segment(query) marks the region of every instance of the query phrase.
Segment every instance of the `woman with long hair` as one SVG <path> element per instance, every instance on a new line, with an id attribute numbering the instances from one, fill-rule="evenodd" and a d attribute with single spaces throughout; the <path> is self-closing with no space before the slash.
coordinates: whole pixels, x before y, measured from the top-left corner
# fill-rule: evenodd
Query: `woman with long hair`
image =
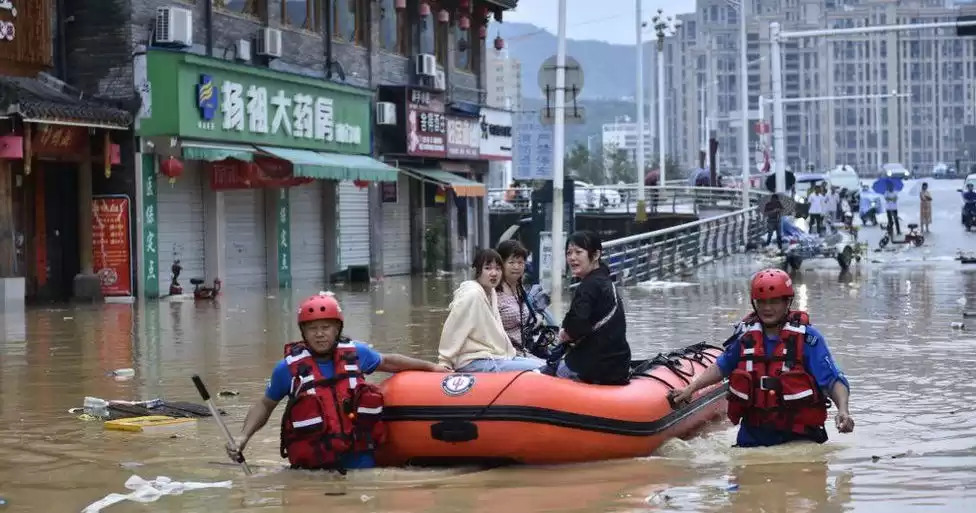
<path id="1" fill-rule="evenodd" d="M 503 326 L 498 307 L 497 288 L 502 279 L 504 262 L 499 254 L 493 249 L 482 249 L 476 254 L 473 264 L 475 279 L 463 281 L 455 291 L 442 331 L 439 347 L 439 363 L 460 372 L 499 372 L 533 370 L 542 367 L 543 363 L 534 359 L 519 357 Z"/>

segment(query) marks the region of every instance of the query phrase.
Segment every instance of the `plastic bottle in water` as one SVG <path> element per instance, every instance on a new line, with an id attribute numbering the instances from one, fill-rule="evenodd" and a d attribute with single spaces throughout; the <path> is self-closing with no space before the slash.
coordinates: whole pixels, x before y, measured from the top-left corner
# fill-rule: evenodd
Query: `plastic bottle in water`
<path id="1" fill-rule="evenodd" d="M 101 418 L 107 418 L 109 414 L 108 408 L 109 402 L 103 399 L 89 396 L 84 399 L 84 410 L 86 414 Z"/>

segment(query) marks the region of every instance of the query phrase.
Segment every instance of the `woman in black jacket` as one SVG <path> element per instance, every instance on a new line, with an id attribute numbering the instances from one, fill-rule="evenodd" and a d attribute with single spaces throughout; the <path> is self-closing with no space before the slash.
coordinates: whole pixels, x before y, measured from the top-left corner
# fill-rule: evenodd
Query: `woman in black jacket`
<path id="1" fill-rule="evenodd" d="M 572 234 L 567 240 L 566 261 L 574 276 L 581 279 L 576 289 L 568 312 L 564 318 L 559 337 L 561 342 L 568 347 L 564 360 L 560 362 L 556 372 L 557 376 L 594 384 L 623 385 L 629 381 L 631 351 L 626 338 L 625 312 L 607 267 L 602 261 L 602 243 L 595 233 L 588 231 L 580 231 Z"/>

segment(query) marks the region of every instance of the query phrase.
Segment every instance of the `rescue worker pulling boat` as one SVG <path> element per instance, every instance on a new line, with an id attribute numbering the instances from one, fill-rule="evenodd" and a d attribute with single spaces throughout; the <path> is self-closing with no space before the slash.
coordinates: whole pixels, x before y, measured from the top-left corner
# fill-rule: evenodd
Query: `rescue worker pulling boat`
<path id="1" fill-rule="evenodd" d="M 292 468 L 336 470 L 343 473 L 350 468 L 369 468 L 374 466 L 373 451 L 385 439 L 385 429 L 381 420 L 383 397 L 378 387 L 367 383 L 364 376 L 376 371 L 391 372 L 414 370 L 437 372 L 451 372 L 447 367 L 397 354 L 380 354 L 367 345 L 342 336 L 344 317 L 338 301 L 330 294 L 322 293 L 307 299 L 300 305 L 297 318 L 303 341 L 285 344 L 284 358 L 276 365 L 263 396 L 248 412 L 237 444 L 238 450 L 228 447 L 228 454 L 235 462 L 255 432 L 264 426 L 278 403 L 287 396 L 288 400 L 281 426 L 281 456 L 288 459 Z"/>
<path id="2" fill-rule="evenodd" d="M 808 440 L 823 444 L 828 438 L 824 425 L 827 419 L 828 399 L 832 399 L 838 410 L 835 419 L 838 431 L 844 433 L 853 432 L 854 421 L 848 409 L 849 385 L 847 379 L 834 362 L 824 336 L 812 326 L 807 312 L 789 310 L 795 294 L 790 276 L 780 269 L 766 269 L 755 274 L 751 282 L 751 298 L 754 311 L 737 326 L 736 333 L 726 342 L 725 351 L 710 368 L 684 388 L 673 390 L 671 397 L 675 405 L 688 402 L 696 391 L 719 382 L 725 377 L 729 378 L 728 407 L 727 415 L 732 423 L 740 426 L 736 445 L 740 447 L 769 446 L 800 440 Z"/>

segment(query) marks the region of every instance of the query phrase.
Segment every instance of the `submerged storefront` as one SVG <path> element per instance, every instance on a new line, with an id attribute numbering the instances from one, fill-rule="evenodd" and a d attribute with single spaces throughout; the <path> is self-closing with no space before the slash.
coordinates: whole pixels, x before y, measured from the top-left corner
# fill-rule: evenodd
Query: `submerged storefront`
<path id="1" fill-rule="evenodd" d="M 167 51 L 150 51 L 145 58 L 144 105 L 137 132 L 141 139 L 140 221 L 143 262 L 140 273 L 147 298 L 169 294 L 173 264 L 181 268 L 179 283 L 186 292 L 191 278 L 201 278 L 210 285 L 218 278 L 223 288 L 265 290 L 295 285 L 318 290 L 326 287 L 332 275 L 354 266 L 368 266 L 370 254 L 368 186 L 374 182 L 397 182 L 397 170 L 370 157 L 372 92 L 321 80 L 194 55 Z"/>

